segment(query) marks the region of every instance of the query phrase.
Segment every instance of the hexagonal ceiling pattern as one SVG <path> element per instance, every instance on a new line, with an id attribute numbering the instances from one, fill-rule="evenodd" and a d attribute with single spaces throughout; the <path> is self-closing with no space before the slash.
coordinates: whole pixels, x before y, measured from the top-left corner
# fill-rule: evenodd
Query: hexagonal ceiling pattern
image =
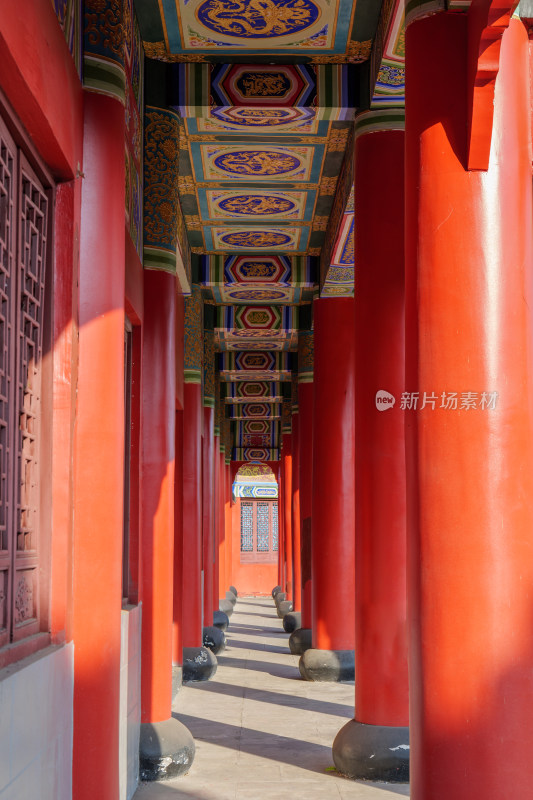
<path id="1" fill-rule="evenodd" d="M 396 109 L 404 103 L 404 0 L 138 0 L 135 4 L 147 58 L 146 77 L 147 104 L 174 112 L 179 118 L 179 197 L 181 234 L 191 252 L 193 282 L 201 287 L 203 304 L 216 306 L 213 327 L 218 390 L 233 431 L 233 459 L 258 461 L 278 458 L 281 439 L 282 401 L 291 399 L 297 360 L 299 330 L 311 328 L 310 304 L 315 296 L 353 296 L 354 273 L 353 153 L 354 117 L 362 108 Z"/>

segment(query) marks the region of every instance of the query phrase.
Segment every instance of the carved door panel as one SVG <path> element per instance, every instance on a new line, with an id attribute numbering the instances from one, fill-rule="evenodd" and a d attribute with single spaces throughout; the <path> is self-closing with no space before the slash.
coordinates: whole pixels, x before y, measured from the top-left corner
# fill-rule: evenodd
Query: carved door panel
<path id="1" fill-rule="evenodd" d="M 40 427 L 44 294 L 49 205 L 48 194 L 0 119 L 0 646 L 39 632 L 39 518 L 41 506 L 40 490 L 39 431 Z"/>
<path id="2" fill-rule="evenodd" d="M 241 500 L 241 562 L 254 563 L 273 563 L 277 562 L 278 538 L 278 502 L 257 500 L 251 501 Z"/>

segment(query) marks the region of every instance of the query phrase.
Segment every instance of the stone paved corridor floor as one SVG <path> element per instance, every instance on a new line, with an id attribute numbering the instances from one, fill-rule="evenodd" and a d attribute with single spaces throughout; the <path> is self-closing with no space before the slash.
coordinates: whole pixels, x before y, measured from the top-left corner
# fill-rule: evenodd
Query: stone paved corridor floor
<path id="1" fill-rule="evenodd" d="M 225 652 L 218 656 L 219 666 L 214 679 L 205 683 L 190 683 L 183 686 L 174 703 L 174 713 L 191 731 L 196 741 L 196 757 L 190 773 L 173 781 L 157 784 L 141 784 L 133 800 L 325 800 L 340 798 L 363 800 L 393 800 L 409 796 L 409 786 L 399 784 L 378 784 L 352 781 L 335 774 L 331 753 L 331 745 L 337 732 L 353 714 L 354 684 L 309 683 L 301 680 L 298 668 L 298 657 L 290 655 L 287 635 L 284 631 L 271 598 L 244 597 L 238 599 L 227 634 L 228 643 Z"/>

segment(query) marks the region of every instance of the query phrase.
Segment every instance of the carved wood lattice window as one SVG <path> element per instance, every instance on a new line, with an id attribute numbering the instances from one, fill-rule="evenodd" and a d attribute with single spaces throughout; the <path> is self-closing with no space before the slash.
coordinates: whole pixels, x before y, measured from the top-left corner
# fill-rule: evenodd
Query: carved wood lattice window
<path id="1" fill-rule="evenodd" d="M 39 575 L 40 456 L 39 451 L 39 430 L 41 410 L 41 374 L 43 339 L 43 321 L 49 200 L 47 192 L 0 120 L 0 646 L 22 639 L 40 630 Z"/>
<path id="2" fill-rule="evenodd" d="M 278 502 L 266 501 L 247 501 L 241 500 L 241 551 L 240 558 L 241 562 L 254 563 L 273 563 L 277 561 L 278 538 L 277 527 L 278 523 L 277 510 Z"/>

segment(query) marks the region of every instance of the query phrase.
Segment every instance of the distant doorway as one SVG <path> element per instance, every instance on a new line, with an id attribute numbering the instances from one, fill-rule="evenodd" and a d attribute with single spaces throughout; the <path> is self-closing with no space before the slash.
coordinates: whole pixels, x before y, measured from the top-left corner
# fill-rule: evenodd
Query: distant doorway
<path id="1" fill-rule="evenodd" d="M 277 563 L 278 553 L 278 501 L 250 500 L 241 500 L 241 536 L 240 559 L 242 563 Z"/>
<path id="2" fill-rule="evenodd" d="M 249 593 L 267 594 L 277 581 L 277 569 L 279 550 L 278 485 L 276 477 L 268 465 L 257 462 L 250 462 L 241 466 L 237 472 L 233 486 L 234 509 L 233 524 L 233 567 L 236 578 L 235 585 Z"/>

